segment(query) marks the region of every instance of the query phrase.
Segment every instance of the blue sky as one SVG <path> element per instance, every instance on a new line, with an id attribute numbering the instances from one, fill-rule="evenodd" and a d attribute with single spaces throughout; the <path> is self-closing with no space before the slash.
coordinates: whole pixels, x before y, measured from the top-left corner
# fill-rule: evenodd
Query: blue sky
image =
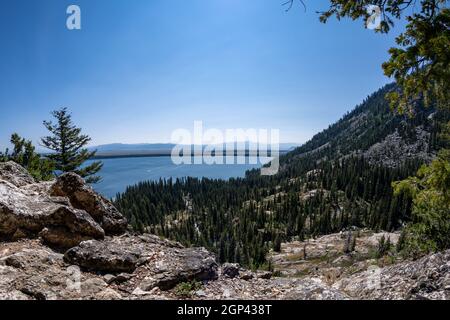
<path id="1" fill-rule="evenodd" d="M 0 148 L 5 147 L 13 131 L 36 142 L 46 133 L 41 121 L 49 118 L 50 111 L 66 105 L 72 111 L 75 122 L 93 138 L 92 144 L 160 142 L 169 142 L 173 130 L 180 128 L 192 129 L 194 120 L 202 120 L 206 129 L 261 128 L 280 129 L 282 142 L 304 142 L 358 104 L 369 94 L 390 81 L 383 75 L 380 65 L 388 56 L 387 51 L 393 44 L 399 29 L 386 36 L 364 29 L 362 21 L 331 21 L 325 25 L 319 22 L 317 11 L 326 8 L 327 0 L 307 1 L 307 12 L 300 5 L 287 13 L 281 5 L 283 0 L 45 0 L 2 0 L 0 14 Z M 71 4 L 80 5 L 82 12 L 82 30 L 69 31 L 66 27 L 66 8 Z"/>

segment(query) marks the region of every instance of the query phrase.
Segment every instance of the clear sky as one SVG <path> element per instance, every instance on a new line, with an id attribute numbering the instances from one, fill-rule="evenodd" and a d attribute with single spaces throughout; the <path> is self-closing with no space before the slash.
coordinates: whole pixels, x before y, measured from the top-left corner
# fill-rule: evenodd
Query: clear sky
<path id="1" fill-rule="evenodd" d="M 356 106 L 369 94 L 389 81 L 382 73 L 381 63 L 388 58 L 387 49 L 393 45 L 398 29 L 388 35 L 377 34 L 363 27 L 363 21 L 354 22 L 346 20 L 339 23 L 333 19 L 326 25 L 319 22 L 317 11 L 326 8 L 327 0 L 308 0 L 306 13 L 300 5 L 287 13 L 281 5 L 284 0 L 14 0 L 2 0 L 0 7 L 0 147 L 5 147 L 13 131 L 36 142 L 46 133 L 41 121 L 49 118 L 50 111 L 66 105 L 72 111 L 75 122 L 94 139 L 91 144 L 161 142 L 169 142 L 173 130 L 180 128 L 192 129 L 194 120 L 202 120 L 206 128 L 255 128 L 280 129 L 282 142 L 303 142 Z M 66 8 L 71 4 L 80 5 L 82 12 L 82 30 L 69 31 L 66 27 Z"/>

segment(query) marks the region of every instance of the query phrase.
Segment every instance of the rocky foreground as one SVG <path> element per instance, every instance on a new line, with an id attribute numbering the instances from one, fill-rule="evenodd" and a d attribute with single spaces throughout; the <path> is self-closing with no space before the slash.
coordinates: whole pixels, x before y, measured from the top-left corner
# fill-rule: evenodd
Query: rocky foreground
<path id="1" fill-rule="evenodd" d="M 12 162 L 0 163 L 0 299 L 102 299 L 245 299 L 249 300 L 282 299 L 450 299 L 450 251 L 428 256 L 416 261 L 396 261 L 384 267 L 373 267 L 369 259 L 347 262 L 350 258 L 341 254 L 339 235 L 326 236 L 311 243 L 305 251 L 305 244 L 283 244 L 283 253 L 272 257 L 278 271 L 275 276 L 269 272 L 251 272 L 233 264 L 218 265 L 214 255 L 203 248 L 186 248 L 179 244 L 151 235 L 136 235 L 127 230 L 127 221 L 109 201 L 96 193 L 76 174 L 66 174 L 51 182 L 37 183 L 23 168 Z M 370 236 L 358 240 L 357 247 L 364 248 L 363 243 Z"/>

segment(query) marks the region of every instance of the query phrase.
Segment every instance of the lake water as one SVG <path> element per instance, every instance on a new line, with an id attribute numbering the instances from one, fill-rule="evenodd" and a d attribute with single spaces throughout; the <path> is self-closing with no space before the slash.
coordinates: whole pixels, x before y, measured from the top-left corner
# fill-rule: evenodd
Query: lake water
<path id="1" fill-rule="evenodd" d="M 162 178 L 181 178 L 189 176 L 198 178 L 227 179 L 234 177 L 244 177 L 247 170 L 259 168 L 264 164 L 270 162 L 269 158 L 262 158 L 257 165 L 252 164 L 238 165 L 208 165 L 204 164 L 198 165 L 174 165 L 170 157 L 137 157 L 135 158 L 114 158 L 101 160 L 104 164 L 103 168 L 99 174 L 102 178 L 101 182 L 93 186 L 96 190 L 108 198 L 113 198 L 118 192 L 124 192 L 127 186 L 135 184 L 142 181 L 155 180 Z"/>

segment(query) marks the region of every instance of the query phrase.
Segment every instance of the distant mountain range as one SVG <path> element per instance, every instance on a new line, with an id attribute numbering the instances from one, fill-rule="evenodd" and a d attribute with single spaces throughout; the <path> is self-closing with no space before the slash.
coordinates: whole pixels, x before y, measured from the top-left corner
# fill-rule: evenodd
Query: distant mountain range
<path id="1" fill-rule="evenodd" d="M 149 143 L 135 144 L 130 144 L 115 143 L 111 144 L 108 144 L 90 147 L 89 150 L 97 150 L 96 158 L 121 157 L 150 156 L 163 156 L 170 155 L 173 148 L 177 145 L 168 143 L 157 143 L 153 144 Z M 291 151 L 300 146 L 300 144 L 294 143 L 281 143 L 279 147 L 281 153 L 285 153 Z M 250 149 L 247 142 L 245 150 Z M 193 144 L 191 148 L 193 151 Z M 243 150 L 236 150 L 239 151 L 245 151 Z"/>

